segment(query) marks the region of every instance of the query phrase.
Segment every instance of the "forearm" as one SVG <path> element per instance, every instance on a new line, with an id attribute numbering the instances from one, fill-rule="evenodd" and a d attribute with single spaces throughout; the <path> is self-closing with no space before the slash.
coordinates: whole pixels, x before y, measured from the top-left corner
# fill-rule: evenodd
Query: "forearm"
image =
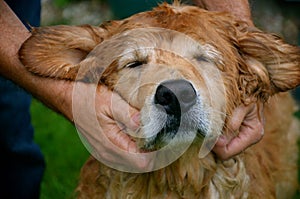
<path id="1" fill-rule="evenodd" d="M 3 0 L 0 0 L 0 25 L 1 29 L 0 44 L 0 74 L 5 77 L 11 80 L 22 87 L 44 103 L 51 108 L 58 112 L 63 114 L 70 120 L 72 120 L 71 102 L 72 98 L 72 91 L 73 83 L 64 81 L 62 81 L 39 77 L 28 72 L 19 60 L 18 55 L 18 51 L 23 42 L 30 36 L 30 33 L 16 16 L 10 9 Z"/>
<path id="2" fill-rule="evenodd" d="M 253 25 L 253 23 L 251 17 L 251 11 L 250 9 L 248 0 L 234 0 L 236 1 L 228 0 L 193 0 L 195 4 L 199 6 L 208 10 L 215 11 L 224 11 L 232 13 L 234 15 L 241 20 L 246 21 L 249 25 Z"/>

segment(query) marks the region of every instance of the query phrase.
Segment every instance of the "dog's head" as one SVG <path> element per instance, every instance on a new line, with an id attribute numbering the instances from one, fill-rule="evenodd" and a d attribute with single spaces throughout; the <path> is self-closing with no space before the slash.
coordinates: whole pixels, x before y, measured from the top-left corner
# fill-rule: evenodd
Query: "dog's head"
<path id="1" fill-rule="evenodd" d="M 150 150 L 156 149 L 164 146 L 172 141 L 176 144 L 191 142 L 195 137 L 218 136 L 226 125 L 227 118 L 235 107 L 242 103 L 246 104 L 257 101 L 265 101 L 274 94 L 292 89 L 300 84 L 300 53 L 299 48 L 287 44 L 277 36 L 263 32 L 253 27 L 249 27 L 244 23 L 225 13 L 209 12 L 196 7 L 179 5 L 175 3 L 174 5 L 163 4 L 151 11 L 137 14 L 124 20 L 107 22 L 98 27 L 87 26 L 58 26 L 33 29 L 31 37 L 25 42 L 20 51 L 20 58 L 23 63 L 30 71 L 43 76 L 64 79 L 104 84 L 118 93 L 133 106 L 141 110 L 142 126 L 138 134 L 143 139 L 138 139 L 142 148 Z"/>

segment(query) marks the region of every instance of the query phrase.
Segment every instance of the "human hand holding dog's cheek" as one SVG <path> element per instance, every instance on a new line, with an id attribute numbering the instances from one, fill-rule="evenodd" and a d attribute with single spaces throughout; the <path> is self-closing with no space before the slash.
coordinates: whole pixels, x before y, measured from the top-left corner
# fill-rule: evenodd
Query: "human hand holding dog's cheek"
<path id="1" fill-rule="evenodd" d="M 152 157 L 140 152 L 135 142 L 124 130 L 130 130 L 135 131 L 139 126 L 139 111 L 129 105 L 117 94 L 109 90 L 106 86 L 100 85 L 95 88 L 95 85 L 81 83 L 77 83 L 77 89 L 73 96 L 73 107 L 74 121 L 86 146 L 95 158 L 108 165 L 114 168 L 123 169 L 129 171 L 150 170 L 152 166 Z"/>
<path id="2" fill-rule="evenodd" d="M 96 100 L 100 103 L 95 107 L 99 107 L 98 114 L 98 120 L 100 125 L 103 129 L 103 132 L 111 142 L 121 149 L 131 152 L 139 152 L 135 142 L 124 132 L 127 128 L 134 131 L 139 127 L 139 111 L 132 107 L 128 104 L 117 94 L 109 90 L 104 86 L 99 86 L 99 94 L 98 96 L 99 100 Z"/>
<path id="3" fill-rule="evenodd" d="M 247 148 L 261 140 L 263 136 L 264 131 L 264 122 L 262 105 L 252 104 L 247 106 L 241 105 L 235 109 L 229 121 L 228 128 L 228 132 L 220 136 L 213 150 L 218 156 L 220 158 L 224 160 L 228 159 L 235 155 L 239 154 Z"/>

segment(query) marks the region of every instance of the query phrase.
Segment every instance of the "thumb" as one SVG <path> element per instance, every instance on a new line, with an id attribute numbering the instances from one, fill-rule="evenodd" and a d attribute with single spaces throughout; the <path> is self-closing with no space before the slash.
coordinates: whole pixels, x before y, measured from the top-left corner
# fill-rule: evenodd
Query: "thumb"
<path id="1" fill-rule="evenodd" d="M 116 93 L 113 93 L 112 96 L 111 108 L 112 116 L 116 121 L 122 124 L 126 127 L 132 130 L 136 130 L 139 127 L 140 123 L 140 112 L 135 108 L 131 106 L 125 101 Z"/>

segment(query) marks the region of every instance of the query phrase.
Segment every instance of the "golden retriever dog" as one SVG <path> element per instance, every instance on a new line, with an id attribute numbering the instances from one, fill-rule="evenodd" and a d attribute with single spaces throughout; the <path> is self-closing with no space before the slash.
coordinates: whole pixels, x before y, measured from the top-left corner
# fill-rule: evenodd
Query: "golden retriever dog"
<path id="1" fill-rule="evenodd" d="M 29 71 L 41 76 L 72 81 L 80 81 L 90 84 L 103 84 L 118 94 L 133 106 L 141 110 L 141 127 L 138 133 L 140 137 L 134 137 L 140 148 L 146 152 L 157 151 L 169 146 L 174 151 L 182 146 L 188 146 L 184 153 L 177 159 L 163 167 L 145 173 L 120 171 L 109 167 L 92 157 L 86 163 L 82 168 L 80 181 L 77 189 L 79 198 L 110 198 L 114 199 L 125 198 L 145 199 L 160 198 L 184 198 L 188 199 L 199 198 L 291 198 L 298 188 L 297 175 L 297 158 L 298 120 L 293 116 L 296 106 L 288 91 L 298 86 L 300 82 L 300 49 L 286 43 L 279 37 L 248 26 L 227 13 L 206 11 L 198 7 L 183 5 L 175 1 L 172 5 L 164 3 L 150 11 L 139 13 L 123 20 L 106 22 L 98 27 L 88 25 L 78 26 L 58 26 L 33 28 L 32 35 L 23 45 L 19 52 L 21 61 Z M 250 147 L 240 154 L 226 161 L 221 160 L 212 152 L 207 151 L 200 157 L 201 150 L 215 141 L 218 136 L 224 132 L 233 109 L 239 105 L 264 102 L 265 133 L 262 141 Z"/>

